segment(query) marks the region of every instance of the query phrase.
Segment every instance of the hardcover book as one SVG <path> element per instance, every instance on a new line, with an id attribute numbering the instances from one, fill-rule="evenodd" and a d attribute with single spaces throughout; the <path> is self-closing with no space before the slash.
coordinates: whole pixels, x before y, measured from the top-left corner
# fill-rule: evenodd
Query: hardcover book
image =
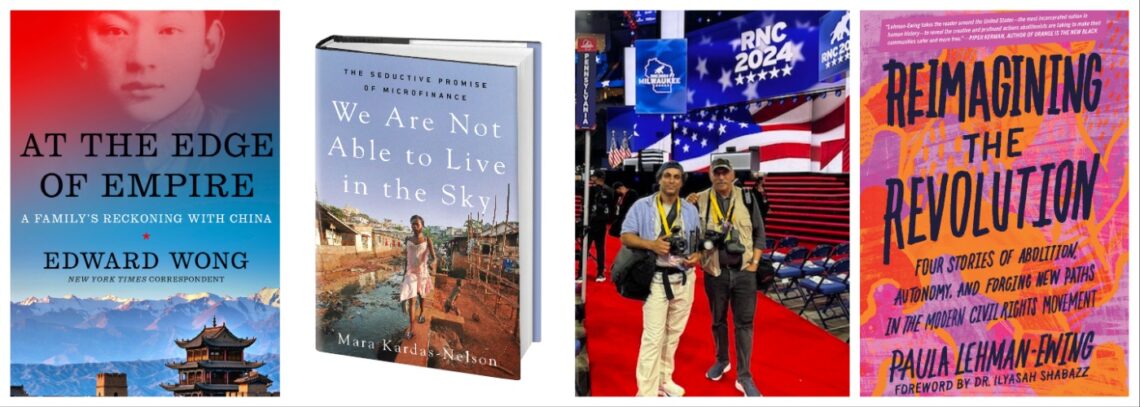
<path id="1" fill-rule="evenodd" d="M 317 347 L 320 351 L 501 378 L 520 379 L 520 359 L 532 341 L 537 341 L 537 271 L 538 68 L 540 47 L 538 43 L 431 40 L 332 36 L 317 44 L 317 196 L 314 231 L 317 241 Z"/>
<path id="2" fill-rule="evenodd" d="M 862 116 L 861 353 L 861 394 L 879 396 L 1034 396 L 1127 395 L 1129 338 L 1129 282 L 1128 89 L 1128 12 L 1122 11 L 923 12 L 863 12 Z"/>
<path id="3" fill-rule="evenodd" d="M 279 112 L 278 11 L 12 11 L 11 16 L 11 326 L 11 394 L 35 396 L 274 396 L 279 394 Z"/>

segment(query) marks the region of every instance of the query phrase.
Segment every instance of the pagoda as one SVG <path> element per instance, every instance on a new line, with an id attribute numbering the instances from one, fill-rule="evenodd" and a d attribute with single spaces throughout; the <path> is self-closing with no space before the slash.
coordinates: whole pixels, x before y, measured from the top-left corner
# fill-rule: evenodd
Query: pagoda
<path id="1" fill-rule="evenodd" d="M 214 396 L 223 397 L 230 393 L 238 391 L 240 384 L 237 379 L 248 376 L 250 372 L 264 364 L 263 362 L 249 362 L 244 360 L 244 350 L 255 342 L 257 338 L 240 338 L 235 335 L 223 324 L 218 326 L 215 316 L 212 322 L 213 326 L 206 327 L 192 339 L 175 341 L 178 346 L 186 350 L 186 358 L 184 362 L 167 363 L 166 366 L 179 372 L 179 382 L 175 384 L 160 384 L 165 390 L 173 392 L 175 396 Z"/>

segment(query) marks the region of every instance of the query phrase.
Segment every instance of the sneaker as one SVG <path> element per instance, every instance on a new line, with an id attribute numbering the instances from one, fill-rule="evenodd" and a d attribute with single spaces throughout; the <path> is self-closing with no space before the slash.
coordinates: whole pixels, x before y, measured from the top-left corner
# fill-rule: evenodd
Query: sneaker
<path id="1" fill-rule="evenodd" d="M 719 381 L 723 376 L 723 375 L 731 370 L 731 363 L 718 361 L 711 367 L 710 367 L 706 373 L 706 378 L 713 381 Z"/>
<path id="2" fill-rule="evenodd" d="M 685 389 L 675 383 L 671 381 L 667 381 L 662 384 L 659 389 L 659 396 L 672 397 L 681 397 L 685 394 Z"/>
<path id="3" fill-rule="evenodd" d="M 761 397 L 762 395 L 751 380 L 747 380 L 742 383 L 739 379 L 735 383 L 735 388 L 742 393 L 745 397 Z"/>
<path id="4" fill-rule="evenodd" d="M 607 281 L 605 275 L 598 275 L 595 279 L 594 281 L 599 283 Z"/>

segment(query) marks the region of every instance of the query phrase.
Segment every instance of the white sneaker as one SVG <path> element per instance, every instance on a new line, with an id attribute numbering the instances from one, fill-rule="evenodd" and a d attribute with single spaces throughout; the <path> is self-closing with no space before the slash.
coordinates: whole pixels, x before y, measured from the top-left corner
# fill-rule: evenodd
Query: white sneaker
<path id="1" fill-rule="evenodd" d="M 672 397 L 681 397 L 685 394 L 685 389 L 675 383 L 671 381 L 667 381 L 662 384 L 659 389 L 659 396 Z"/>

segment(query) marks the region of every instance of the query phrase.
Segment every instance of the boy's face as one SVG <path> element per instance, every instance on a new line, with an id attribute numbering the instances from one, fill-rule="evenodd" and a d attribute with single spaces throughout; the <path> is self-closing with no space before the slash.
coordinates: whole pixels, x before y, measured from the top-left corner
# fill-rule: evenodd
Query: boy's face
<path id="1" fill-rule="evenodd" d="M 667 168 L 662 174 L 659 180 L 658 180 L 661 193 L 670 196 L 678 195 L 683 182 L 683 172 L 675 168 Z"/>
<path id="2" fill-rule="evenodd" d="M 194 94 L 201 71 L 212 68 L 221 45 L 222 31 L 221 23 L 216 20 L 208 24 L 202 11 L 107 11 L 94 13 L 84 20 L 79 47 L 81 67 L 94 73 L 101 86 L 132 119 L 148 123 L 155 122 L 169 115 L 185 103 Z"/>

